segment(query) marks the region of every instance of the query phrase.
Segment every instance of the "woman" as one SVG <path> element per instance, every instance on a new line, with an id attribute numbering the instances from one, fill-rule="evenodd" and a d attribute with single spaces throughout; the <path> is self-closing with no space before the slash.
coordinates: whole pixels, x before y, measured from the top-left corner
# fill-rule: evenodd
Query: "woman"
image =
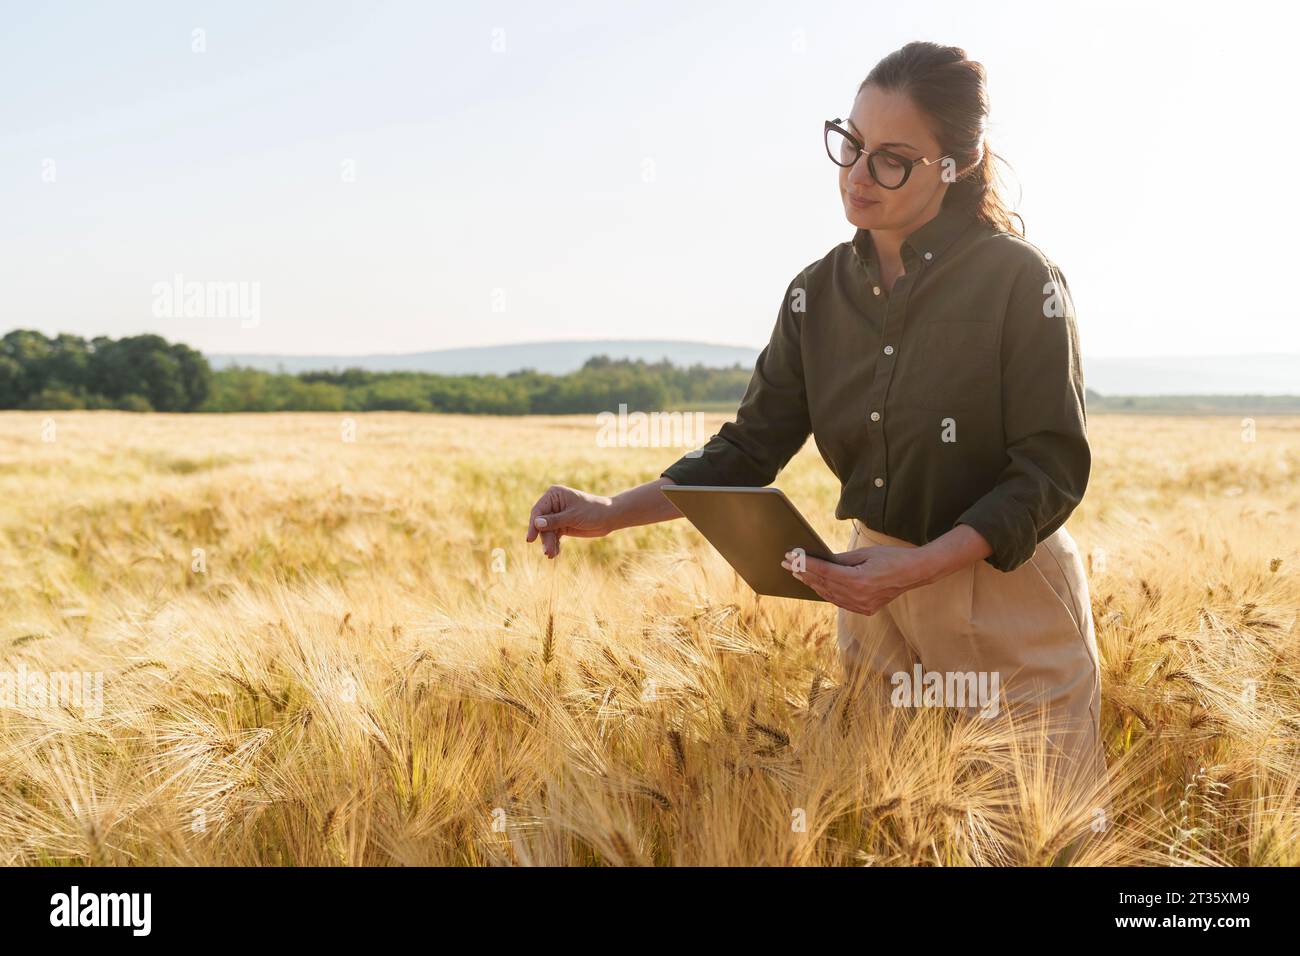
<path id="1" fill-rule="evenodd" d="M 1100 675 L 1087 582 L 1079 551 L 1063 525 L 1084 494 L 1091 466 L 1077 332 L 1069 288 L 1057 267 L 1022 236 L 996 187 L 985 131 L 988 109 L 984 70 L 959 48 L 913 42 L 883 59 L 862 82 L 848 118 L 825 123 L 826 150 L 837 167 L 845 215 L 857 232 L 793 278 L 737 415 L 696 454 L 679 460 L 654 480 L 609 498 L 554 486 L 532 508 L 527 541 L 540 536 L 547 557 L 558 555 L 562 536 L 588 537 L 680 516 L 659 489 L 668 483 L 767 486 L 810 435 L 843 487 L 835 515 L 854 524 L 849 550 L 832 563 L 811 559 L 782 565 L 838 607 L 838 641 L 845 664 L 879 681 L 885 692 L 916 673 L 991 675 L 1007 706 L 1037 705 L 1050 719 L 1049 750 L 1068 759 L 1074 780 L 1096 782 L 1104 771 L 1099 738 Z"/>

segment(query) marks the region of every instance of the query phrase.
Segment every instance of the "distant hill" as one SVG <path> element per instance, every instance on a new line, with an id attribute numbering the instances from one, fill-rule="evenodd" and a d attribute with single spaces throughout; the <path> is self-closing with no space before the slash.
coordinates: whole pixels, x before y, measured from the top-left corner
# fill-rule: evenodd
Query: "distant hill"
<path id="1" fill-rule="evenodd" d="M 238 365 L 269 371 L 295 372 L 357 368 L 373 371 L 420 371 L 444 374 L 504 374 L 526 368 L 555 375 L 575 371 L 591 356 L 604 354 L 610 357 L 658 361 L 665 358 L 679 367 L 700 364 L 715 367 L 754 364 L 758 348 L 673 340 L 582 340 L 525 343 L 397 354 L 324 355 L 206 354 L 214 369 Z M 1088 388 L 1103 395 L 1146 396 L 1201 395 L 1300 395 L 1300 354 L 1254 354 L 1232 355 L 1114 358 L 1084 357 L 1084 375 Z"/>
<path id="2" fill-rule="evenodd" d="M 1156 396 L 1163 395 L 1300 395 L 1300 354 L 1263 353 L 1237 355 L 1105 358 L 1084 356 L 1084 380 L 1088 387 L 1104 395 Z"/>
<path id="3" fill-rule="evenodd" d="M 285 355 L 208 353 L 206 356 L 214 369 L 238 365 L 274 372 L 280 370 L 291 373 L 306 371 L 339 370 L 352 367 L 375 371 L 420 371 L 441 374 L 504 374 L 526 368 L 544 373 L 565 374 L 578 370 L 589 357 L 602 354 L 614 359 L 626 358 L 656 362 L 666 358 L 678 367 L 699 364 L 714 367 L 727 367 L 737 363 L 752 367 L 759 351 L 748 347 L 673 340 L 583 340 L 539 342 L 395 354 L 343 355 Z"/>

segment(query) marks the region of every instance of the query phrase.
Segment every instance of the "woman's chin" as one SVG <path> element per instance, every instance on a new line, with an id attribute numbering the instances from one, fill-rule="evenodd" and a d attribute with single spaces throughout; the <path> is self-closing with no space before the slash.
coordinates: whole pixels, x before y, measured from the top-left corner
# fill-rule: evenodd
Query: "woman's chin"
<path id="1" fill-rule="evenodd" d="M 881 213 L 882 207 L 880 203 L 873 203 L 865 207 L 858 206 L 846 200 L 845 207 L 846 217 L 850 223 L 859 228 L 867 229 L 879 228 L 884 218 Z"/>

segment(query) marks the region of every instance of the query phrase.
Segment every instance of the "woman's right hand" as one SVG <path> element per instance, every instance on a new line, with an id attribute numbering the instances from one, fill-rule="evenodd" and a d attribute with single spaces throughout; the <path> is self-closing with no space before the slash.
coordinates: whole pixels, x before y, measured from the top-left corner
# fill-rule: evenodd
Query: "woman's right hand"
<path id="1" fill-rule="evenodd" d="M 579 537 L 601 537 L 617 529 L 614 520 L 614 506 L 611 498 L 592 494 L 563 486 L 552 485 L 538 500 L 531 510 L 526 542 L 531 542 L 540 535 L 544 552 L 548 558 L 554 558 L 560 551 L 560 538 L 564 535 Z"/>

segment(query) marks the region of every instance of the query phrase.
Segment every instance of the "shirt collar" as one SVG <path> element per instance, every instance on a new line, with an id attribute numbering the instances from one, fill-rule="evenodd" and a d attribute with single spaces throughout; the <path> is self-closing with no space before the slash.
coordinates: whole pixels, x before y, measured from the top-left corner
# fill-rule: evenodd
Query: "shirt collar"
<path id="1" fill-rule="evenodd" d="M 953 244 L 976 220 L 968 211 L 944 205 L 937 215 L 917 229 L 903 242 L 901 250 L 905 269 L 911 272 L 913 264 L 932 262 L 938 259 L 951 248 Z M 851 244 L 859 259 L 870 267 L 874 264 L 869 229 L 857 228 Z"/>

